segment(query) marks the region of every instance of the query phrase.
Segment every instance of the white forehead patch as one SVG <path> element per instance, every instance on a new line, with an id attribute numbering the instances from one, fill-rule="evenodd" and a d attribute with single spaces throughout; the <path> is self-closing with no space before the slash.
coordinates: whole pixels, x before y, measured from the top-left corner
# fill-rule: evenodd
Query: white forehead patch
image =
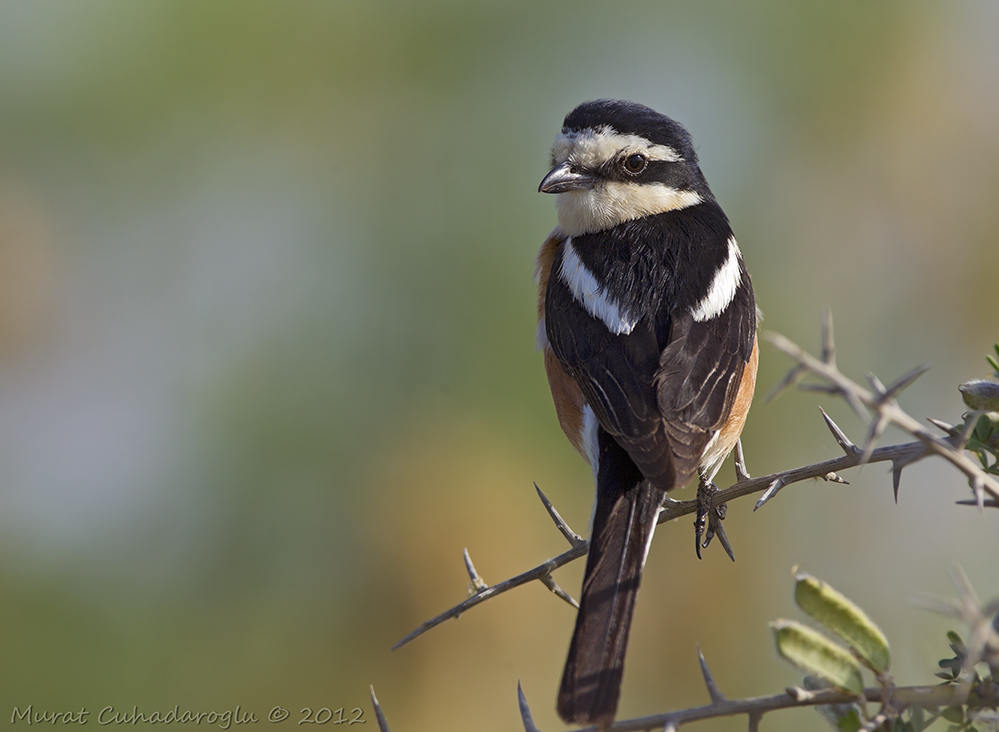
<path id="1" fill-rule="evenodd" d="M 734 298 L 741 283 L 741 252 L 734 237 L 730 237 L 728 241 L 728 254 L 723 264 L 715 273 L 707 294 L 690 312 L 695 321 L 702 322 L 718 316 L 725 311 Z"/>
<path id="2" fill-rule="evenodd" d="M 556 165 L 569 161 L 581 166 L 593 168 L 609 161 L 639 152 L 654 161 L 679 162 L 684 160 L 675 149 L 669 146 L 655 144 L 640 135 L 620 133 L 607 126 L 578 130 L 563 130 L 556 137 L 552 152 L 553 159 Z"/>

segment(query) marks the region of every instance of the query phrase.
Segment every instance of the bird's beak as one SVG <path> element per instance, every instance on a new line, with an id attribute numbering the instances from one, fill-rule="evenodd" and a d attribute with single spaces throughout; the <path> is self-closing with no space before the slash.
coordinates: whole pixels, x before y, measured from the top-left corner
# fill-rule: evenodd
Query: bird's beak
<path id="1" fill-rule="evenodd" d="M 587 190 L 593 188 L 597 180 L 595 176 L 584 172 L 572 164 L 566 161 L 552 169 L 545 177 L 539 185 L 539 192 L 548 193 L 560 193 L 577 190 Z"/>

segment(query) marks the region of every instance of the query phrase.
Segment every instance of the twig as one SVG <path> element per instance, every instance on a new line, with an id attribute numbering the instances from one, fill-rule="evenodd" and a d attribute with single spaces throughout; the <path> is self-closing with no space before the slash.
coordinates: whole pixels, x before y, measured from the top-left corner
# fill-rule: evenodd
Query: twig
<path id="1" fill-rule="evenodd" d="M 542 581 L 557 569 L 572 561 L 585 556 L 590 542 L 584 542 L 521 574 L 480 591 L 459 604 L 424 623 L 396 644 L 393 649 L 399 648 L 445 621 L 458 616 L 475 606 L 498 595 L 532 581 Z M 861 454 L 843 456 L 782 472 L 741 481 L 710 496 L 711 507 L 748 495 L 762 491 L 779 481 L 782 487 L 810 479 L 824 478 L 828 473 L 835 473 L 859 465 Z M 872 453 L 869 463 L 892 461 L 926 451 L 922 441 L 876 448 Z M 667 502 L 661 510 L 658 522 L 662 523 L 697 512 L 697 500 Z"/>
<path id="2" fill-rule="evenodd" d="M 438 616 L 426 622 L 393 646 L 394 650 L 404 645 L 432 628 L 449 619 L 458 617 L 467 610 L 497 595 L 534 580 L 542 580 L 544 576 L 550 575 L 552 571 L 575 559 L 585 556 L 588 548 L 588 542 L 567 551 L 560 555 L 530 570 L 505 581 L 489 587 L 474 595 L 463 602 Z"/>
<path id="3" fill-rule="evenodd" d="M 875 413 L 864 449 L 856 446 L 823 410 L 823 419 L 845 454 L 840 457 L 757 478 L 742 478 L 744 467 L 737 473 L 741 478 L 727 489 L 716 492 L 709 497 L 710 510 L 743 496 L 765 491 L 753 510 L 763 506 L 785 487 L 809 479 L 822 478 L 827 481 L 844 482 L 837 472 L 866 463 L 891 462 L 895 496 L 897 500 L 902 468 L 931 454 L 944 457 L 968 477 L 975 495 L 971 505 L 999 507 L 999 483 L 962 451 L 970 433 L 966 427 L 962 432 L 945 423 L 933 422 L 949 434 L 946 438 L 930 432 L 898 406 L 895 396 L 927 370 L 925 366 L 914 369 L 886 387 L 871 373 L 868 377 L 874 392 L 865 389 L 842 374 L 836 364 L 831 312 L 823 312 L 821 359 L 817 359 L 783 336 L 771 333 L 764 337 L 797 362 L 770 396 L 811 372 L 829 383 L 812 386 L 845 399 L 862 418 L 866 419 L 868 409 Z M 466 562 L 475 592 L 473 596 L 426 622 L 396 644 L 393 649 L 399 648 L 434 627 L 497 595 L 532 581 L 541 581 L 558 596 L 575 606 L 575 601 L 556 585 L 551 572 L 587 554 L 589 543 L 570 529 L 538 487 L 538 494 L 559 530 L 571 545 L 570 549 L 526 572 L 493 586 L 479 585 L 466 551 Z M 914 442 L 875 448 L 874 443 L 888 423 L 893 423 L 918 439 Z M 697 511 L 697 501 L 670 501 L 660 511 L 659 524 Z"/>
<path id="4" fill-rule="evenodd" d="M 875 415 L 869 437 L 876 438 L 885 424 L 892 423 L 913 435 L 932 453 L 940 456 L 949 461 L 969 478 L 977 498 L 980 493 L 987 493 L 994 499 L 999 500 L 999 483 L 962 451 L 963 444 L 942 438 L 928 431 L 916 420 L 899 407 L 893 397 L 926 369 L 917 369 L 902 377 L 890 387 L 882 388 L 876 378 L 872 380 L 878 394 L 874 394 L 854 382 L 840 372 L 836 367 L 813 357 L 782 335 L 770 333 L 764 336 L 777 348 L 798 362 L 791 372 L 798 373 L 802 368 L 829 382 L 829 390 L 845 398 L 856 409 L 858 404 L 873 411 Z"/>
<path id="5" fill-rule="evenodd" d="M 765 713 L 788 708 L 853 703 L 858 700 L 858 696 L 835 689 L 824 689 L 812 691 L 791 687 L 782 694 L 738 700 L 725 700 L 698 707 L 673 711 L 657 715 L 617 721 L 602 732 L 636 732 L 640 730 L 675 729 L 686 723 L 707 719 L 745 714 L 750 716 L 750 730 L 753 717 L 760 717 Z M 991 693 L 980 697 L 977 693 L 966 694 L 954 685 L 896 687 L 890 690 L 892 703 L 896 709 L 914 706 L 928 708 L 964 705 L 975 708 L 999 706 L 999 686 L 992 686 Z M 864 689 L 863 696 L 867 702 L 883 702 L 885 692 L 881 686 Z M 518 687 L 522 715 L 530 713 L 525 697 Z M 580 729 L 576 732 L 599 732 L 599 728 L 592 726 Z M 537 728 L 530 729 L 525 726 L 530 732 L 537 732 Z"/>

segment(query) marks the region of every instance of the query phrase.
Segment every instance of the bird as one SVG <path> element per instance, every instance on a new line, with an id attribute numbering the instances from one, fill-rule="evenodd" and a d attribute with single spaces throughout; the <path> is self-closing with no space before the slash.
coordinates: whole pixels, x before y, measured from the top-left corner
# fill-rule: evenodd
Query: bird
<path id="1" fill-rule="evenodd" d="M 629 631 L 642 574 L 660 511 L 670 491 L 683 487 L 698 475 L 702 489 L 709 489 L 719 468 L 739 440 L 754 392 L 758 360 L 757 325 L 760 317 L 744 258 L 726 216 L 705 180 L 689 132 L 672 118 L 635 102 L 605 99 L 581 103 L 566 116 L 552 148 L 551 166 L 538 191 L 556 196 L 557 225 L 544 242 L 537 257 L 538 340 L 558 420 L 566 436 L 592 468 L 595 490 L 590 542 L 576 621 L 558 694 L 557 711 L 565 723 L 608 726 L 616 716 Z"/>

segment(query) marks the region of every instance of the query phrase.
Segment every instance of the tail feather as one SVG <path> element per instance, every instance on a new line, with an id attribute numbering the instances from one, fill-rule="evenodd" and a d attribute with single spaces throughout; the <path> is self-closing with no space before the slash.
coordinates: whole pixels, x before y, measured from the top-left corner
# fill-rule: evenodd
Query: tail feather
<path id="1" fill-rule="evenodd" d="M 627 641 L 642 573 L 665 493 L 647 482 L 622 451 L 623 460 L 614 460 L 601 448 L 601 462 L 597 480 L 597 498 L 592 536 L 580 600 L 580 606 L 558 697 L 557 708 L 559 714 L 566 723 L 607 725 L 614 719 L 618 703 Z"/>

